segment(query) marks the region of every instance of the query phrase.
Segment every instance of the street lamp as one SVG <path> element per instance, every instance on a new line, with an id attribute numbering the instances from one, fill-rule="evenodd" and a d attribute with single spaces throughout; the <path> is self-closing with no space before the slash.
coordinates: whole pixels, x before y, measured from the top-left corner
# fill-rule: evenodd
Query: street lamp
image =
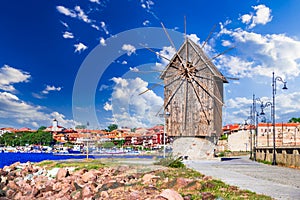
<path id="1" fill-rule="evenodd" d="M 166 126 L 167 122 L 166 124 L 167 119 L 170 115 L 170 113 L 168 112 L 164 112 L 164 114 L 161 114 L 158 116 L 163 117 L 165 118 L 164 130 L 163 139 L 164 146 L 163 157 L 164 159 L 166 156 Z"/>
<path id="2" fill-rule="evenodd" d="M 280 77 L 279 76 L 275 77 L 274 71 L 272 74 L 272 93 L 273 97 L 272 110 L 272 114 L 271 112 L 272 117 L 273 133 L 273 158 L 272 165 L 277 165 L 276 160 L 276 148 L 275 131 L 275 103 L 276 87 L 276 81 L 279 81 L 283 83 L 283 88 L 281 89 L 285 90 L 288 89 L 286 85 L 287 82 L 285 81 Z"/>
<path id="3" fill-rule="evenodd" d="M 247 121 L 250 120 L 250 130 L 249 128 L 250 132 L 250 159 L 252 159 L 252 129 L 253 119 L 252 112 L 253 110 L 251 105 L 250 110 L 250 116 L 246 117 L 248 118 L 246 119 L 245 120 L 244 126 L 248 125 Z M 245 126 L 244 128 L 246 128 Z"/>
<path id="4" fill-rule="evenodd" d="M 254 140 L 253 143 L 254 149 L 253 156 L 255 162 L 256 160 L 256 152 L 258 136 L 258 120 L 259 114 L 256 109 L 256 101 L 259 101 L 261 103 L 263 102 L 259 99 L 261 98 L 255 98 L 255 94 L 253 94 L 253 103 L 252 107 L 253 111 L 252 110 L 253 123 L 255 128 L 255 132 L 253 140 Z"/>

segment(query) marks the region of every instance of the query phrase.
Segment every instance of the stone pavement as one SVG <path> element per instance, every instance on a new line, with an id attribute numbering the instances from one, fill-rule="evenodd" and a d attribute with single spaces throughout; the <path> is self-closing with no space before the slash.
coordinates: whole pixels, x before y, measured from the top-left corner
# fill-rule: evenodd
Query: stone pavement
<path id="1" fill-rule="evenodd" d="M 260 194 L 264 194 L 271 197 L 275 199 L 294 200 L 300 200 L 300 170 L 276 166 L 267 165 L 259 163 L 249 160 L 249 156 L 245 157 L 236 157 L 223 161 L 218 160 L 220 159 L 210 160 L 189 160 L 183 161 L 187 166 L 196 170 L 208 176 L 211 176 L 217 179 L 219 179 L 228 184 L 237 186 L 242 189 L 246 189 Z"/>

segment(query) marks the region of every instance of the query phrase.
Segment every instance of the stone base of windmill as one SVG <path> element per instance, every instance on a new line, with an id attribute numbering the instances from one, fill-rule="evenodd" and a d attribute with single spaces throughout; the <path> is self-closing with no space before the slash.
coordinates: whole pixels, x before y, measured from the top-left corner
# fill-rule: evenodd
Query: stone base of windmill
<path id="1" fill-rule="evenodd" d="M 214 152 L 216 148 L 216 146 L 213 142 L 213 138 L 207 137 L 203 138 L 187 137 L 182 137 L 174 140 L 172 147 L 173 149 L 173 153 L 172 153 L 174 157 L 182 157 L 183 159 L 192 160 L 203 160 L 212 159 L 216 156 L 214 156 Z"/>

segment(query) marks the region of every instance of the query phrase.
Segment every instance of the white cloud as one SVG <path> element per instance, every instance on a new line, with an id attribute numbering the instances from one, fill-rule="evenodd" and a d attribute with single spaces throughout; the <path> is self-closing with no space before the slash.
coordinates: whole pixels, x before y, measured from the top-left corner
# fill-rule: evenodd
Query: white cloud
<path id="1" fill-rule="evenodd" d="M 77 16 L 75 12 L 74 11 L 63 6 L 58 6 L 56 7 L 59 12 L 67 16 L 69 16 L 75 18 Z"/>
<path id="2" fill-rule="evenodd" d="M 126 51 L 128 56 L 131 56 L 132 53 L 135 53 L 136 49 L 133 45 L 129 44 L 123 44 L 122 49 L 122 50 Z"/>
<path id="3" fill-rule="evenodd" d="M 249 62 L 241 59 L 241 58 L 234 56 L 220 56 L 218 60 L 217 65 L 219 68 L 226 69 L 226 71 L 232 75 L 240 77 L 250 77 L 256 72 L 252 72 L 253 64 L 253 62 Z"/>
<path id="4" fill-rule="evenodd" d="M 142 8 L 150 10 L 154 4 L 154 2 L 150 0 L 141 0 L 141 6 Z"/>
<path id="5" fill-rule="evenodd" d="M 13 85 L 13 84 L 17 83 L 28 82 L 30 77 L 31 77 L 29 73 L 21 71 L 22 70 L 16 69 L 7 65 L 5 65 L 1 68 L 0 69 L 0 88 L 1 90 L 13 92 L 16 91 L 16 90 Z"/>
<path id="6" fill-rule="evenodd" d="M 67 119 L 64 115 L 60 113 L 55 111 L 56 112 L 53 112 L 49 114 L 48 115 L 50 119 L 56 119 L 58 121 L 59 125 L 60 125 L 66 128 L 75 128 L 75 126 L 79 124 L 79 123 L 71 119 Z M 52 120 L 51 121 L 52 123 Z"/>
<path id="7" fill-rule="evenodd" d="M 47 85 L 46 88 L 41 92 L 44 94 L 48 94 L 50 90 L 51 91 L 59 91 L 63 88 L 59 87 L 51 86 Z"/>
<path id="8" fill-rule="evenodd" d="M 60 122 L 66 127 L 74 127 L 74 120 L 66 120 L 63 115 L 56 112 L 51 113 L 51 114 L 44 112 L 45 108 L 38 105 L 33 105 L 19 99 L 16 95 L 6 92 L 0 92 L 0 126 L 7 120 L 12 126 L 16 127 L 17 122 L 21 126 L 31 126 L 36 127 L 44 125 L 46 126 L 51 125 L 51 123 L 54 118 L 61 119 Z"/>
<path id="9" fill-rule="evenodd" d="M 56 9 L 61 13 L 67 16 L 74 18 L 76 18 L 86 23 L 90 23 L 92 22 L 81 8 L 80 6 L 75 6 L 74 10 L 67 8 L 63 6 L 57 6 Z"/>
<path id="10" fill-rule="evenodd" d="M 109 32 L 107 28 L 106 23 L 103 21 L 100 22 L 101 27 L 108 36 Z"/>
<path id="11" fill-rule="evenodd" d="M 75 49 L 74 53 L 75 52 L 76 52 L 80 53 L 88 48 L 87 46 L 82 43 L 79 43 L 74 45 Z"/>
<path id="12" fill-rule="evenodd" d="M 296 91 L 297 92 L 286 92 L 282 91 L 276 95 L 276 120 L 286 118 L 285 121 L 289 120 L 293 116 L 298 116 L 300 108 L 300 92 Z M 242 97 L 234 97 L 236 98 L 231 98 L 226 101 L 226 105 L 224 115 L 227 124 L 234 123 L 243 123 L 246 118 L 250 115 L 250 107 L 254 101 L 250 98 Z M 269 106 L 264 109 L 266 119 L 271 121 L 271 107 Z M 265 103 L 270 101 L 270 97 L 264 97 L 259 98 Z M 257 101 L 256 108 L 257 112 L 261 112 L 259 105 L 261 104 Z"/>
<path id="13" fill-rule="evenodd" d="M 93 24 L 90 26 L 96 29 L 96 30 L 100 30 L 100 29 L 97 25 Z"/>
<path id="14" fill-rule="evenodd" d="M 88 17 L 80 7 L 81 6 L 76 6 L 75 9 L 77 12 L 77 17 L 81 20 L 87 23 L 90 23 L 91 21 L 92 20 L 88 19 Z"/>
<path id="15" fill-rule="evenodd" d="M 243 15 L 242 15 L 240 19 L 241 19 L 243 23 L 248 24 L 251 22 L 253 15 L 247 14 Z"/>
<path id="16" fill-rule="evenodd" d="M 112 110 L 112 105 L 107 102 L 106 102 L 103 108 L 104 110 L 108 111 Z"/>
<path id="17" fill-rule="evenodd" d="M 222 46 L 226 46 L 227 47 L 232 45 L 232 43 L 230 41 L 226 40 L 222 40 Z"/>
<path id="18" fill-rule="evenodd" d="M 60 21 L 65 28 L 69 28 L 68 24 L 62 21 Z"/>
<path id="19" fill-rule="evenodd" d="M 102 36 L 100 39 L 100 43 L 102 46 L 106 46 L 106 42 L 104 38 Z"/>
<path id="20" fill-rule="evenodd" d="M 42 99 L 47 98 L 41 93 L 34 93 L 33 91 L 32 96 L 38 99 Z"/>
<path id="21" fill-rule="evenodd" d="M 108 89 L 110 87 L 108 85 L 102 84 L 99 89 L 99 91 L 102 91 Z"/>
<path id="22" fill-rule="evenodd" d="M 147 26 L 151 23 L 150 22 L 149 20 L 145 20 L 143 23 L 144 26 Z"/>
<path id="23" fill-rule="evenodd" d="M 271 76 L 271 71 L 290 77 L 297 77 L 300 73 L 300 41 L 296 39 L 287 36 L 283 34 L 268 34 L 264 35 L 252 32 L 248 32 L 241 29 L 230 30 L 225 28 L 221 26 L 221 30 L 220 35 L 226 35 L 231 37 L 233 41 L 232 42 L 236 47 L 239 52 L 239 62 L 243 65 L 242 68 L 248 70 L 250 65 L 252 66 L 252 71 L 241 71 L 240 74 L 249 73 L 253 73 L 247 76 L 251 76 L 254 74 L 264 76 Z M 227 61 L 233 62 L 232 58 L 227 58 Z M 232 67 L 229 68 L 233 69 Z"/>
<path id="24" fill-rule="evenodd" d="M 201 44 L 199 43 L 200 39 L 196 34 L 191 34 L 186 36 L 188 37 L 188 38 L 197 44 Z"/>
<path id="25" fill-rule="evenodd" d="M 156 63 L 155 68 L 157 70 L 162 70 L 167 66 L 169 62 L 176 53 L 176 50 L 171 46 L 164 46 L 162 50 L 158 53 L 157 54 L 160 60 L 160 63 Z"/>
<path id="26" fill-rule="evenodd" d="M 100 1 L 98 0 L 91 0 L 89 1 L 95 3 L 100 4 Z"/>
<path id="27" fill-rule="evenodd" d="M 64 38 L 66 39 L 70 38 L 70 39 L 74 38 L 74 37 L 73 33 L 66 31 L 65 31 L 63 35 Z"/>
<path id="28" fill-rule="evenodd" d="M 133 67 L 128 68 L 131 70 L 129 71 L 138 72 L 139 72 L 139 69 L 136 67 L 131 68 Z"/>
<path id="29" fill-rule="evenodd" d="M 255 26 L 259 24 L 264 25 L 271 21 L 272 19 L 271 13 L 271 9 L 267 7 L 264 5 L 257 5 L 259 6 L 255 6 L 251 7 L 257 12 L 254 14 L 245 14 L 240 17 L 243 23 L 247 24 L 251 24 L 249 26 L 250 29 L 255 27 Z"/>
<path id="30" fill-rule="evenodd" d="M 147 89 L 148 83 L 139 78 L 131 79 L 126 79 L 113 77 L 115 78 L 111 79 L 115 82 L 114 90 L 112 94 L 112 105 L 113 117 L 117 122 L 119 126 L 140 127 L 147 127 L 162 123 L 162 119 L 155 116 L 163 104 L 163 99 L 155 94 L 152 90 L 147 92 L 142 95 L 138 95 Z"/>

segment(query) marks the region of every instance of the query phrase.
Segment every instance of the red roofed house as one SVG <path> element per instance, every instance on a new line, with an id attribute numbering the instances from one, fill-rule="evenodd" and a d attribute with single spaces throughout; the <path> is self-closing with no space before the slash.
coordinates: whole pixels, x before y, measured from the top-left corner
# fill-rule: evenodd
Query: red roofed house
<path id="1" fill-rule="evenodd" d="M 300 123 L 276 123 L 275 126 L 275 142 L 277 147 L 284 146 L 300 146 Z M 272 123 L 259 123 L 258 125 L 258 129 L 257 146 L 260 147 L 268 147 L 273 146 L 273 128 Z"/>
<path id="2" fill-rule="evenodd" d="M 250 126 L 252 125 L 248 125 L 232 124 L 234 125 L 229 125 L 223 126 L 223 134 L 226 135 L 227 135 L 227 139 L 224 143 L 224 140 L 218 142 L 224 146 L 224 149 L 221 150 L 240 151 L 249 151 L 250 149 L 250 135 L 251 127 L 253 131 L 253 128 L 255 128 Z"/>

